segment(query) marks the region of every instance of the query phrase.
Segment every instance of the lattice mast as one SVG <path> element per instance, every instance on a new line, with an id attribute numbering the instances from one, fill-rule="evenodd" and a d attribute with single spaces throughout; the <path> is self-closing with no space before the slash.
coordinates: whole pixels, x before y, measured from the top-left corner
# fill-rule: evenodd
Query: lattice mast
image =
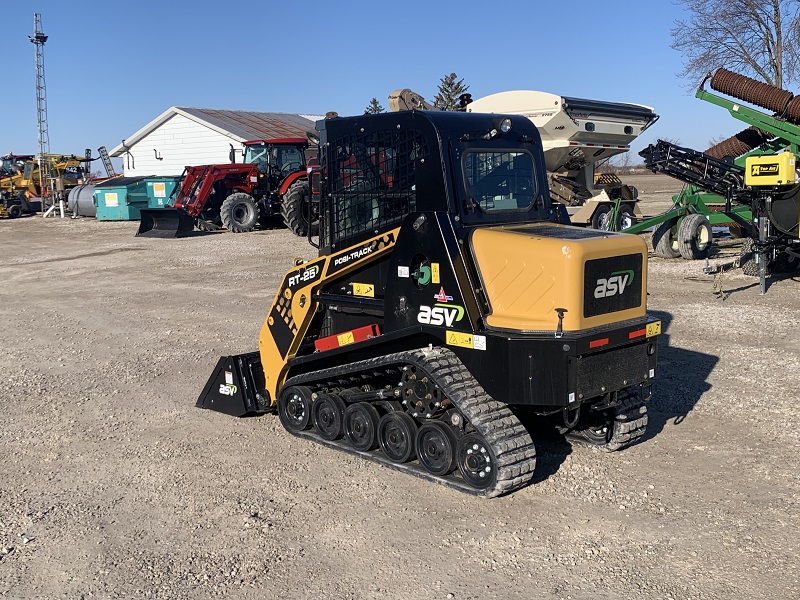
<path id="1" fill-rule="evenodd" d="M 49 37 L 42 32 L 41 13 L 34 13 L 34 37 L 28 36 L 30 41 L 36 46 L 36 91 L 38 138 L 38 152 L 37 159 L 39 171 L 43 208 L 49 195 L 52 200 L 53 184 L 50 172 L 50 146 L 48 128 L 44 58 L 44 45 Z"/>

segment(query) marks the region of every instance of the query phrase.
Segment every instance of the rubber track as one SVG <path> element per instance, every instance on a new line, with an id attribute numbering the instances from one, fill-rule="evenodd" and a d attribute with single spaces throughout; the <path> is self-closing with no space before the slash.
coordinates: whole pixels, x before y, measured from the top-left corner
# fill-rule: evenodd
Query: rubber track
<path id="1" fill-rule="evenodd" d="M 458 470 L 446 477 L 433 476 L 416 462 L 398 464 L 388 461 L 379 449 L 368 452 L 356 451 L 344 439 L 331 442 L 320 438 L 312 429 L 299 432 L 290 431 L 293 435 L 314 440 L 324 445 L 334 447 L 389 467 L 478 496 L 494 497 L 509 493 L 528 484 L 533 477 L 536 461 L 535 446 L 527 430 L 507 405 L 493 399 L 488 395 L 455 355 L 447 348 L 426 348 L 417 350 L 392 354 L 335 368 L 313 372 L 289 379 L 284 386 L 303 385 L 324 387 L 329 383 L 360 373 L 372 373 L 390 366 L 413 365 L 427 374 L 493 450 L 497 463 L 497 479 L 493 487 L 483 490 L 475 489 L 462 479 Z"/>
<path id="2" fill-rule="evenodd" d="M 578 433 L 567 434 L 570 440 L 582 446 L 596 448 L 608 452 L 615 452 L 631 445 L 645 434 L 648 421 L 647 407 L 636 392 L 627 392 L 627 397 L 623 398 L 615 408 L 615 413 L 611 440 L 603 444 L 597 444 L 585 439 Z"/>

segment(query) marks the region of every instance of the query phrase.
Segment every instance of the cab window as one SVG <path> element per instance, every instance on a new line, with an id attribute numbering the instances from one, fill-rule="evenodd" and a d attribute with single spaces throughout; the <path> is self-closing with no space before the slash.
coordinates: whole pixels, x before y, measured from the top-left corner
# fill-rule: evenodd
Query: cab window
<path id="1" fill-rule="evenodd" d="M 485 212 L 524 211 L 530 209 L 536 194 L 536 186 L 532 156 L 527 152 L 494 150 L 490 151 L 474 150 L 466 153 L 464 157 L 464 172 L 468 195 L 473 206 Z"/>

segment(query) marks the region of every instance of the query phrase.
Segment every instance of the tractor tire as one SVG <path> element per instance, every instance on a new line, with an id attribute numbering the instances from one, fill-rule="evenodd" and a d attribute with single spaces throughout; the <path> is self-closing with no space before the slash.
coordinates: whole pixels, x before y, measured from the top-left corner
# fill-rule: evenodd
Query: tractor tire
<path id="1" fill-rule="evenodd" d="M 676 217 L 663 222 L 655 228 L 651 236 L 652 244 L 655 255 L 662 258 L 672 259 L 680 257 L 677 232 L 678 230 Z"/>
<path id="2" fill-rule="evenodd" d="M 9 206 L 7 210 L 9 218 L 19 218 L 22 214 L 22 209 L 20 205 L 16 204 Z"/>
<path id="3" fill-rule="evenodd" d="M 298 181 L 291 185 L 289 189 L 283 197 L 281 204 L 281 215 L 286 226 L 293 233 L 297 236 L 303 237 L 308 235 L 309 221 L 309 212 L 310 206 L 307 198 L 309 194 L 309 186 L 308 181 Z M 319 221 L 312 221 L 311 225 L 311 235 L 318 235 L 319 231 Z"/>
<path id="4" fill-rule="evenodd" d="M 259 217 L 259 209 L 254 199 L 249 194 L 238 192 L 230 195 L 224 200 L 220 209 L 220 213 L 222 224 L 225 228 L 235 233 L 249 232 L 254 229 Z"/>
<path id="5" fill-rule="evenodd" d="M 678 246 L 680 254 L 685 260 L 691 260 L 704 259 L 709 255 L 713 239 L 712 228 L 707 218 L 704 215 L 696 214 L 688 214 L 682 221 L 678 230 Z"/>

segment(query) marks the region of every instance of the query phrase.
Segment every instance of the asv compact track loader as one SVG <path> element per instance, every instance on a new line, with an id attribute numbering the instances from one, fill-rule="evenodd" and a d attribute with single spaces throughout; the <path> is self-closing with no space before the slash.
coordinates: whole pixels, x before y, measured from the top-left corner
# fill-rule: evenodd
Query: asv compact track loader
<path id="1" fill-rule="evenodd" d="M 643 435 L 655 373 L 659 322 L 646 314 L 647 250 L 640 237 L 571 227 L 564 209 L 550 203 L 540 137 L 535 126 L 525 117 L 417 110 L 319 121 L 321 173 L 321 228 L 318 259 L 297 263 L 286 273 L 262 329 L 258 352 L 221 358 L 198 400 L 198 406 L 236 415 L 275 410 L 288 431 L 478 495 L 494 496 L 520 488 L 533 478 L 535 446 L 519 415 L 542 415 L 557 419 L 560 427 L 605 450 L 621 449 Z"/>

